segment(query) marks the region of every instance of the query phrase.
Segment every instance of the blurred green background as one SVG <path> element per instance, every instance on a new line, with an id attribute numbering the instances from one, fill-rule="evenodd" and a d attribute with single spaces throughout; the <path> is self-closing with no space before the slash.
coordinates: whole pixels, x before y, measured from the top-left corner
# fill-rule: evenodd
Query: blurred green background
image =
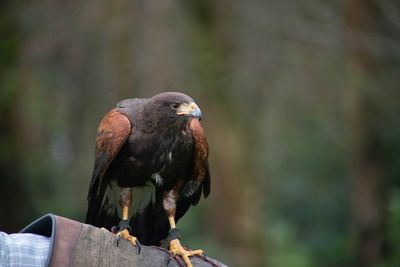
<path id="1" fill-rule="evenodd" d="M 203 126 L 207 133 L 211 149 L 212 191 L 209 198 L 190 210 L 179 223 L 185 243 L 194 248 L 203 248 L 212 256 L 232 266 L 314 267 L 321 266 L 400 266 L 400 2 L 396 0 L 309 0 L 289 1 L 267 0 L 142 1 L 136 0 L 65 1 L 49 0 L 20 1 L 2 0 L 0 7 L 0 229 L 9 232 L 17 231 L 47 211 L 82 221 L 86 211 L 86 196 L 93 166 L 95 131 L 102 116 L 121 99 L 150 96 L 163 91 L 182 91 L 192 96 L 204 112 Z"/>

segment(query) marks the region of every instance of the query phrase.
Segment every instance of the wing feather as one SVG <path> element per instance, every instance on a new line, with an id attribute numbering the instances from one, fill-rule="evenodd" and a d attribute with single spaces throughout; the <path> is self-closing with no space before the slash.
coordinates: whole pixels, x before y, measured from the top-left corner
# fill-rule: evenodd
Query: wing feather
<path id="1" fill-rule="evenodd" d="M 191 132 L 194 143 L 194 148 L 193 163 L 191 179 L 187 184 L 184 189 L 184 195 L 191 198 L 193 206 L 197 204 L 201 196 L 202 191 L 205 198 L 209 195 L 211 187 L 210 182 L 210 176 L 208 160 L 209 148 L 205 133 L 198 119 L 192 119 L 190 123 L 189 128 Z"/>
<path id="2" fill-rule="evenodd" d="M 105 191 L 110 182 L 111 177 L 105 175 L 109 167 L 130 135 L 132 126 L 129 120 L 126 116 L 114 109 L 107 113 L 100 123 L 96 139 L 95 158 L 94 168 L 87 198 L 89 207 L 87 213 L 86 222 L 92 224 L 96 225 L 100 215 L 101 210 L 101 206 L 105 204 Z"/>

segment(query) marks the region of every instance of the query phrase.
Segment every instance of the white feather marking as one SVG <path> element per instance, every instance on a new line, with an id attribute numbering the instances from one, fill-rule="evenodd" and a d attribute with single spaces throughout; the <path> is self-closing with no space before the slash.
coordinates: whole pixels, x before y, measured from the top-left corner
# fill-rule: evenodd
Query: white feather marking
<path id="1" fill-rule="evenodd" d="M 172 154 L 173 153 L 169 152 L 168 157 L 169 162 L 173 161 L 172 160 Z"/>
<path id="2" fill-rule="evenodd" d="M 151 175 L 151 177 L 155 182 L 157 186 L 161 186 L 163 183 L 163 179 L 160 175 L 159 173 L 155 173 Z"/>

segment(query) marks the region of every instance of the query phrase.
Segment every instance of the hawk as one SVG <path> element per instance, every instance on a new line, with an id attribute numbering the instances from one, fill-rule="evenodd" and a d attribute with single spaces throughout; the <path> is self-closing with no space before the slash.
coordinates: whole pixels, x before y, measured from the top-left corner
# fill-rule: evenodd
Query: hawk
<path id="1" fill-rule="evenodd" d="M 128 240 L 134 245 L 139 244 L 137 240 L 146 245 L 157 245 L 176 229 L 176 223 L 187 211 L 192 206 L 198 203 L 203 193 L 204 199 L 210 194 L 210 174 L 208 160 L 209 148 L 205 133 L 200 123 L 202 113 L 192 98 L 182 93 L 176 92 L 166 92 L 147 98 L 126 99 L 118 103 L 116 107 L 106 114 L 99 125 L 96 141 L 94 168 L 88 194 L 88 208 L 86 222 L 95 226 L 111 229 L 114 225 L 119 225 L 118 235 Z M 188 256 L 204 254 L 202 250 L 189 251 L 183 248 L 176 234 L 169 243 L 169 248 L 172 255 L 181 255 L 187 265 L 191 266 Z"/>

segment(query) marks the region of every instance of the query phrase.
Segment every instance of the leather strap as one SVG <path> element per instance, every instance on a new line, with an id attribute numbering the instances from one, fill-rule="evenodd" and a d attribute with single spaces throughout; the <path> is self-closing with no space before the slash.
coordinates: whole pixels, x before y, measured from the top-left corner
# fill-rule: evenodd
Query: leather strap
<path id="1" fill-rule="evenodd" d="M 83 224 L 60 216 L 55 216 L 55 229 L 52 253 L 50 261 L 50 267 L 64 267 L 71 266 L 73 252 L 80 238 L 83 228 Z"/>

